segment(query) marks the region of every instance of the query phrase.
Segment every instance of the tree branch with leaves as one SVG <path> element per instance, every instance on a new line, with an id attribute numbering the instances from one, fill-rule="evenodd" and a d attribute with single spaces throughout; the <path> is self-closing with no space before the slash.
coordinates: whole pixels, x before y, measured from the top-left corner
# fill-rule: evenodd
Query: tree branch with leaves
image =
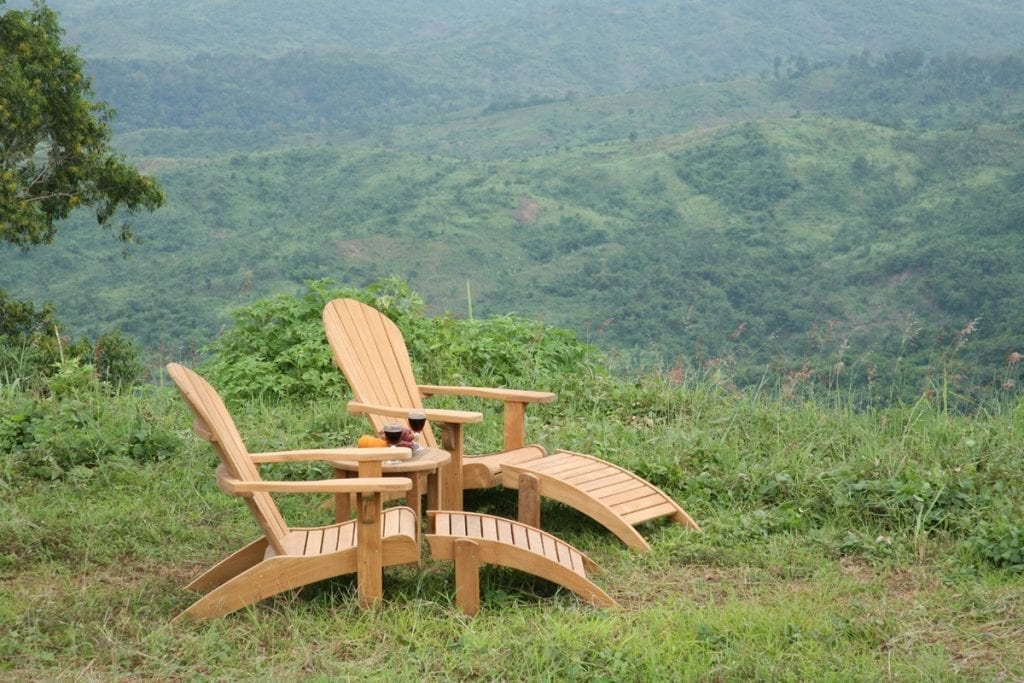
<path id="1" fill-rule="evenodd" d="M 62 45 L 63 32 L 56 13 L 38 0 L 30 10 L 6 10 L 0 17 L 0 239 L 25 247 L 52 242 L 59 222 L 78 206 L 93 208 L 99 225 L 116 227 L 118 240 L 130 242 L 133 234 L 127 218 L 143 209 L 154 210 L 163 204 L 164 196 L 155 179 L 144 176 L 111 149 L 109 123 L 114 113 L 104 102 L 94 102 L 90 79 L 83 75 L 83 62 L 75 48 Z M 120 224 L 111 225 L 116 216 Z"/>

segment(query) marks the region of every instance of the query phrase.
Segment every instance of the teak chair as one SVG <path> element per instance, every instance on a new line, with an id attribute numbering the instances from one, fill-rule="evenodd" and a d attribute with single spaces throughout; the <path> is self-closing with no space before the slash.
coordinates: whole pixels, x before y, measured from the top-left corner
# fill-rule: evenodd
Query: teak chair
<path id="1" fill-rule="evenodd" d="M 198 436 L 211 443 L 221 461 L 216 473 L 219 487 L 228 494 L 243 497 L 265 536 L 247 545 L 193 580 L 186 588 L 206 594 L 174 619 L 206 619 L 221 616 L 279 593 L 331 577 L 356 572 L 359 604 L 367 607 L 382 598 L 382 567 L 420 561 L 419 521 L 409 507 L 382 508 L 382 494 L 406 492 L 412 485 L 408 478 L 380 476 L 381 460 L 409 458 L 410 449 L 383 448 L 365 449 L 354 448 L 302 450 L 249 454 L 220 396 L 200 375 L 174 362 L 167 366 L 168 373 L 183 395 L 194 417 L 193 427 Z M 288 528 L 270 493 L 354 493 L 358 495 L 358 518 L 337 524 L 313 528 Z M 265 463 L 336 459 L 359 460 L 365 478 L 315 481 L 263 481 L 256 466 Z"/>
<path id="2" fill-rule="evenodd" d="M 322 319 L 335 364 L 344 373 L 355 398 L 348 405 L 348 413 L 368 416 L 374 428 L 380 431 L 387 417 L 405 418 L 412 408 L 423 408 L 422 397 L 434 395 L 462 395 L 503 401 L 504 451 L 488 455 L 464 457 L 463 426 L 483 421 L 479 412 L 436 409 L 426 409 L 428 421 L 440 425 L 442 448 L 452 455 L 441 486 L 445 509 L 463 511 L 463 490 L 501 485 L 519 490 L 519 521 L 534 527 L 540 527 L 540 496 L 557 500 L 579 510 L 599 522 L 632 548 L 644 551 L 650 547 L 634 526 L 663 516 L 694 530 L 700 529 L 691 517 L 674 501 L 655 486 L 623 468 L 588 455 L 559 450 L 551 456 L 541 445 L 525 445 L 525 410 L 528 404 L 552 402 L 556 397 L 553 393 L 510 389 L 427 385 L 417 385 L 402 333 L 392 321 L 372 307 L 352 299 L 334 299 L 325 306 Z M 428 427 L 421 435 L 426 446 L 437 447 L 434 435 Z"/>

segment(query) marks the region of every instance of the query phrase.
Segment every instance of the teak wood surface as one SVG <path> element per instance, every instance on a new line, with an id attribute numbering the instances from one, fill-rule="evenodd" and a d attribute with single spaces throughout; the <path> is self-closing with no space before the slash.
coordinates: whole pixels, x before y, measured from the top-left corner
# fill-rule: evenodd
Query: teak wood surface
<path id="1" fill-rule="evenodd" d="M 392 321 L 372 307 L 352 299 L 334 299 L 325 306 L 322 320 L 335 364 L 344 374 L 355 397 L 348 405 L 348 413 L 367 416 L 376 430 L 381 430 L 387 418 L 406 419 L 411 409 L 424 409 L 422 398 L 434 395 L 458 395 L 503 401 L 505 451 L 467 458 L 462 445 L 465 426 L 483 421 L 480 412 L 426 409 L 428 425 L 421 436 L 428 447 L 438 446 L 429 423 L 440 425 L 442 449 L 450 453 L 452 463 L 443 469 L 442 496 L 446 510 L 464 510 L 462 490 L 500 485 L 520 489 L 520 520 L 534 526 L 540 525 L 540 504 L 532 496 L 545 496 L 574 507 L 607 527 L 629 546 L 642 551 L 650 547 L 634 526 L 662 516 L 689 528 L 700 530 L 694 520 L 663 492 L 628 470 L 591 456 L 561 452 L 551 457 L 541 445 L 525 445 L 525 409 L 528 404 L 550 402 L 557 398 L 553 393 L 512 389 L 426 385 L 417 385 L 402 332 Z M 537 485 L 523 478 L 525 474 L 537 479 Z M 601 480 L 596 483 L 586 482 L 587 475 Z M 531 483 L 520 488 L 520 480 Z M 594 468 L 581 473 L 578 468 Z"/>
<path id="2" fill-rule="evenodd" d="M 381 599 L 383 567 L 420 561 L 418 519 L 409 507 L 382 508 L 382 495 L 409 491 L 412 482 L 407 478 L 379 476 L 381 460 L 410 457 L 410 449 L 321 449 L 249 454 L 220 396 L 201 376 L 174 362 L 166 367 L 193 413 L 195 434 L 210 442 L 221 461 L 216 472 L 218 486 L 227 494 L 242 497 L 264 534 L 210 569 L 189 584 L 188 589 L 206 594 L 175 618 L 205 619 L 220 616 L 279 593 L 334 576 L 356 572 L 360 605 L 369 606 Z M 316 528 L 289 528 L 272 497 L 271 492 L 357 494 L 358 514 L 355 520 Z M 260 463 L 339 459 L 364 461 L 371 471 L 375 465 L 378 475 L 366 478 L 317 481 L 268 481 L 261 478 L 258 467 Z"/>
<path id="3" fill-rule="evenodd" d="M 590 558 L 569 544 L 544 531 L 519 522 L 481 513 L 440 511 L 429 513 L 431 532 L 426 535 L 433 559 L 454 561 L 456 569 L 456 601 L 460 608 L 471 616 L 479 611 L 479 564 L 484 563 L 504 566 L 532 574 L 566 587 L 584 600 L 600 607 L 617 606 L 616 602 L 591 580 L 587 574 L 600 569 Z"/>

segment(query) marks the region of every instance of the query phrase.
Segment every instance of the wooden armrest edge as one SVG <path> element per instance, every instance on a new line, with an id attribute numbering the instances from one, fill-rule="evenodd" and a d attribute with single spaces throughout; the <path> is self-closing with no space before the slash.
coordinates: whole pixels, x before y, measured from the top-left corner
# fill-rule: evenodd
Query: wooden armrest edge
<path id="1" fill-rule="evenodd" d="M 236 479 L 218 472 L 217 482 L 220 488 L 227 493 L 233 495 L 245 495 L 260 492 L 289 493 L 399 493 L 407 491 L 412 487 L 412 480 L 406 477 L 376 477 L 320 480 L 312 481 L 274 481 L 268 480 L 248 481 Z"/>
<path id="2" fill-rule="evenodd" d="M 297 462 L 314 460 L 331 461 L 367 461 L 406 460 L 412 457 L 412 449 L 405 447 L 389 447 L 358 448 L 309 449 L 288 451 L 249 453 L 252 462 L 259 464 L 287 462 Z"/>
<path id="3" fill-rule="evenodd" d="M 557 399 L 557 395 L 552 392 L 499 388 L 435 385 L 417 385 L 423 396 L 438 395 L 468 396 L 511 402 L 528 403 L 549 403 Z"/>
<path id="4" fill-rule="evenodd" d="M 443 409 L 425 409 L 428 421 L 436 423 L 450 423 L 469 424 L 482 422 L 483 414 L 475 411 L 463 411 Z M 347 411 L 352 415 L 374 414 L 391 417 L 406 418 L 409 412 L 409 408 L 397 408 L 353 401 L 347 404 Z"/>

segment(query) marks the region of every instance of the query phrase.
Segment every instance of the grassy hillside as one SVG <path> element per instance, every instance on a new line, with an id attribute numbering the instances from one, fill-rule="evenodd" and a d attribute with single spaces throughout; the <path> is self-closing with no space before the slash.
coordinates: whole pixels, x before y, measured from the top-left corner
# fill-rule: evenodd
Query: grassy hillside
<path id="1" fill-rule="evenodd" d="M 204 624 L 168 623 L 197 597 L 183 588 L 198 574 L 260 534 L 244 504 L 216 488 L 212 448 L 194 436 L 185 402 L 167 386 L 112 395 L 87 368 L 66 362 L 38 393 L 0 385 L 0 678 L 13 680 L 239 678 L 292 679 L 303 676 L 409 680 L 556 678 L 560 680 L 853 679 L 1015 680 L 1024 676 L 1024 574 L 1024 494 L 1019 466 L 1024 404 L 1005 404 L 967 416 L 944 411 L 938 399 L 863 411 L 853 410 L 841 390 L 816 403 L 769 390 L 737 392 L 723 376 L 613 378 L 576 339 L 528 321 L 507 319 L 485 324 L 425 318 L 411 301 L 382 296 L 376 301 L 401 323 L 422 379 L 444 383 L 495 378 L 559 393 L 557 402 L 529 408 L 528 439 L 547 445 L 592 453 L 639 473 L 677 500 L 703 527 L 699 534 L 659 520 L 640 526 L 651 552 L 635 553 L 590 519 L 555 502 L 543 502 L 542 524 L 603 566 L 595 581 L 621 604 L 621 609 L 595 610 L 556 586 L 517 571 L 488 566 L 481 569 L 482 611 L 470 620 L 456 610 L 452 563 L 431 560 L 386 570 L 382 605 L 360 611 L 351 574 L 262 601 L 253 607 Z M 282 298 L 255 305 L 231 332 L 232 345 L 220 364 L 236 364 L 215 379 L 251 451 L 350 445 L 368 427 L 340 409 L 349 394 L 338 383 L 312 391 L 307 372 L 338 376 L 322 338 L 314 350 L 319 300 Z M 485 422 L 466 427 L 469 450 L 480 453 L 502 439 L 502 420 L 491 403 L 472 399 L 440 405 L 484 411 Z M 322 496 L 276 496 L 289 524 L 315 526 L 334 520 Z M 468 491 L 467 507 L 508 517 L 516 515 L 513 491 Z M 267 479 L 320 479 L 331 472 L 323 462 L 267 465 Z M 279 371 L 272 387 L 303 376 L 301 401 L 257 390 L 255 400 L 240 398 Z M 429 349 L 439 333 L 462 343 L 444 344 L 443 367 Z M 258 350 L 283 349 L 270 364 L 254 362 Z M 522 343 L 542 331 L 545 344 Z"/>

